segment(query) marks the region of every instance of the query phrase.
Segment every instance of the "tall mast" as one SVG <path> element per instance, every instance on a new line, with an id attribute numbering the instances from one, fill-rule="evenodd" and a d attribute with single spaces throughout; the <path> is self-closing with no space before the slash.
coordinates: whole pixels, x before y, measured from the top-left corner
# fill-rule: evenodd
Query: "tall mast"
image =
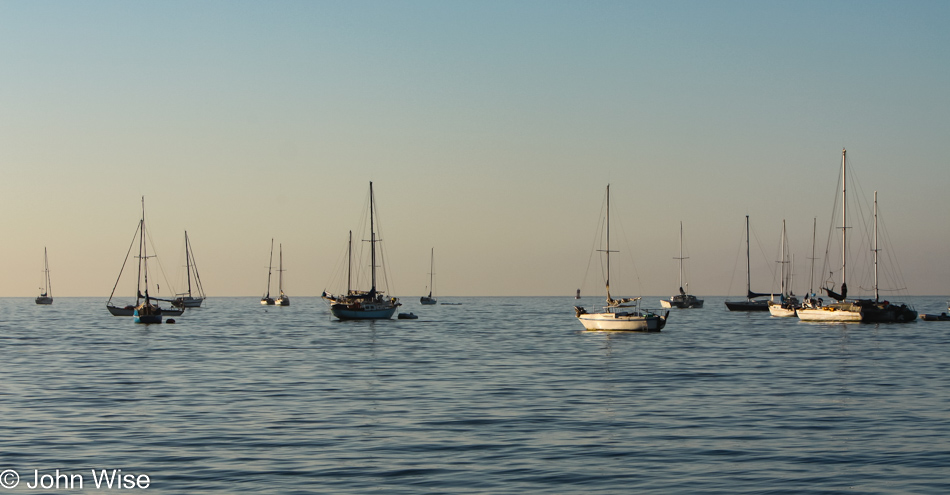
<path id="1" fill-rule="evenodd" d="M 434 247 L 432 247 L 430 255 L 430 278 L 429 293 L 428 297 L 431 298 L 433 289 L 433 280 L 434 272 L 433 274 L 434 256 Z"/>
<path id="2" fill-rule="evenodd" d="M 272 247 L 271 245 L 269 264 L 268 271 L 268 275 L 267 292 L 266 297 L 270 299 L 270 292 L 269 294 L 271 280 L 272 270 L 272 265 L 273 243 L 273 237 L 272 239 Z"/>
<path id="3" fill-rule="evenodd" d="M 842 291 L 846 291 L 846 270 L 847 250 L 846 246 L 847 216 L 846 183 L 846 151 L 843 147 L 842 154 Z M 843 297 L 847 292 L 842 292 Z"/>
<path id="4" fill-rule="evenodd" d="M 278 269 L 279 275 L 279 290 L 281 295 L 283 295 L 282 286 L 282 272 L 284 271 L 282 267 L 282 244 L 283 243 L 279 244 L 279 271 Z"/>
<path id="5" fill-rule="evenodd" d="M 878 268 L 878 214 L 877 191 L 874 191 L 874 250 L 873 248 L 874 256 L 874 290 L 875 302 L 879 302 L 879 291 Z"/>
<path id="6" fill-rule="evenodd" d="M 683 226 L 681 220 L 680 225 L 680 255 L 678 259 L 680 264 L 679 269 L 679 288 L 682 289 L 683 287 L 683 260 L 686 259 L 683 255 Z"/>
<path id="7" fill-rule="evenodd" d="M 352 232 L 350 229 L 349 233 L 349 237 L 347 255 L 347 291 L 346 295 L 350 295 L 352 291 L 351 287 L 351 283 L 352 277 L 351 278 L 352 264 Z"/>
<path id="8" fill-rule="evenodd" d="M 610 224 L 609 215 L 610 205 L 609 184 L 607 185 L 606 198 L 607 203 L 606 206 L 606 289 L 608 302 L 611 301 L 609 282 L 610 270 L 610 261 L 609 257 L 610 255 L 609 237 Z"/>
<path id="9" fill-rule="evenodd" d="M 374 220 L 374 203 L 372 182 L 370 182 L 370 208 L 371 244 L 371 289 L 370 294 L 375 297 L 376 291 L 376 271 L 375 248 L 376 239 L 375 241 Z"/>
<path id="10" fill-rule="evenodd" d="M 44 291 L 47 296 L 51 296 L 51 286 L 49 274 L 47 249 L 44 245 L 44 262 L 46 283 L 46 287 Z"/>
<path id="11" fill-rule="evenodd" d="M 747 298 L 751 296 L 751 278 L 750 257 L 749 222 L 749 215 L 746 215 L 746 224 L 747 236 L 746 234 L 747 242 Z"/>
<path id="12" fill-rule="evenodd" d="M 189 242 L 188 238 L 187 231 L 185 231 L 185 243 L 186 265 L 186 269 L 188 289 L 188 294 L 189 298 L 192 294 L 191 277 L 191 268 L 189 252 Z"/>
<path id="13" fill-rule="evenodd" d="M 138 272 L 136 292 L 136 304 L 137 306 L 141 293 L 142 270 L 144 259 L 143 260 L 144 237 L 144 219 L 145 215 L 144 200 L 144 195 L 141 199 L 142 207 L 142 216 L 140 220 L 139 230 L 140 238 L 139 260 L 138 267 Z M 146 284 L 146 292 L 147 290 L 147 282 Z"/>
<path id="14" fill-rule="evenodd" d="M 786 222 L 783 218 L 783 229 L 782 238 L 781 255 L 781 259 L 780 263 L 782 264 L 781 277 L 781 290 L 783 297 L 786 293 L 787 264 L 786 257 Z"/>
<path id="15" fill-rule="evenodd" d="M 814 271 L 815 251 L 816 231 L 817 219 L 815 216 L 813 219 L 813 240 L 812 253 L 811 257 L 810 278 L 809 293 L 812 294 L 814 293 Z"/>

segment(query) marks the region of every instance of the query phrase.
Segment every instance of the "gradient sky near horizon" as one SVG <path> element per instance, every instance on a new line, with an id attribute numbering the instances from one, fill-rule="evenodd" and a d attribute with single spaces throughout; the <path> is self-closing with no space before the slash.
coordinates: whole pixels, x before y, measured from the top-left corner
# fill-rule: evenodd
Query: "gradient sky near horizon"
<path id="1" fill-rule="evenodd" d="M 795 260 L 798 292 L 806 290 L 813 218 L 817 218 L 819 257 L 832 221 L 842 147 L 868 196 L 875 190 L 909 294 L 950 295 L 950 30 L 950 3 L 942 1 L 477 1 L 80 1 L 0 1 L 0 7 L 0 297 L 35 296 L 42 283 L 43 247 L 48 248 L 54 296 L 109 296 L 140 216 L 140 197 L 145 196 L 151 233 L 172 283 L 183 265 L 183 231 L 187 229 L 209 296 L 257 296 L 265 291 L 270 238 L 283 245 L 286 291 L 292 296 L 319 295 L 331 283 L 350 231 L 359 223 L 370 180 L 374 182 L 393 294 L 406 297 L 422 295 L 428 282 L 430 247 L 435 249 L 436 295 L 562 295 L 603 293 L 599 263 L 590 261 L 605 187 L 610 182 L 618 253 L 612 283 L 615 294 L 671 295 L 677 290 L 679 221 L 684 222 L 691 292 L 698 295 L 744 294 L 744 218 L 750 214 L 753 233 L 753 290 L 773 290 L 783 218 Z"/>

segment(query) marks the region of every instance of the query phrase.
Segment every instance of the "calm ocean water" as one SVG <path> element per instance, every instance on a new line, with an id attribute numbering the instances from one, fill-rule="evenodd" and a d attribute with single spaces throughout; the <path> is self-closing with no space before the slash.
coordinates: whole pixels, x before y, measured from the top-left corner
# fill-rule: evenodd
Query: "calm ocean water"
<path id="1" fill-rule="evenodd" d="M 0 470 L 16 470 L 21 483 L 9 493 L 33 493 L 34 469 L 53 478 L 55 470 L 82 477 L 83 490 L 44 490 L 77 493 L 97 491 L 91 471 L 122 469 L 121 474 L 148 475 L 150 493 L 399 494 L 440 493 L 535 494 L 689 493 L 950 493 L 950 322 L 919 322 L 907 325 L 822 325 L 725 311 L 724 298 L 707 298 L 705 309 L 672 311 L 667 329 L 657 334 L 584 333 L 573 315 L 573 298 L 439 298 L 459 305 L 419 306 L 417 298 L 407 298 L 402 309 L 420 315 L 419 320 L 336 322 L 318 298 L 293 298 L 290 308 L 262 308 L 256 298 L 214 298 L 170 324 L 145 326 L 108 314 L 101 298 L 57 298 L 53 307 L 37 307 L 29 297 L 0 299 Z M 946 298 L 910 297 L 920 312 L 946 312 Z M 599 298 L 584 298 L 585 306 L 599 306 Z"/>

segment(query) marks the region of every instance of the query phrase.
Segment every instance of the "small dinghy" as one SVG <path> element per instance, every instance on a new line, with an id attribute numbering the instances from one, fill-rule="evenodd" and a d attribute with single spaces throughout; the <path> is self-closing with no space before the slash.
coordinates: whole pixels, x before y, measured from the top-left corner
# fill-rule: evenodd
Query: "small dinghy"
<path id="1" fill-rule="evenodd" d="M 399 319 L 418 319 L 418 316 L 410 312 L 411 313 L 399 313 L 397 317 Z"/>

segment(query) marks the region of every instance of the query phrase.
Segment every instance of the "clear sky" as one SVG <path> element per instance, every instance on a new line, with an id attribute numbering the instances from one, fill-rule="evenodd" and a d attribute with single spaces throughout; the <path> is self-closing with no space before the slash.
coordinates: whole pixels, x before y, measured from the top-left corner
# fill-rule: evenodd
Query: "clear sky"
<path id="1" fill-rule="evenodd" d="M 149 226 L 166 273 L 175 281 L 183 260 L 183 231 L 187 229 L 209 296 L 259 296 L 265 290 L 270 239 L 283 245 L 286 291 L 292 296 L 319 295 L 331 281 L 349 230 L 357 227 L 370 180 L 374 182 L 394 294 L 409 297 L 425 293 L 430 249 L 435 248 L 436 295 L 570 295 L 580 286 L 589 294 L 603 291 L 586 273 L 605 187 L 610 182 L 620 254 L 613 282 L 622 294 L 669 295 L 677 289 L 678 222 L 683 220 L 688 250 L 690 291 L 698 295 L 741 294 L 744 272 L 736 267 L 747 213 L 752 218 L 754 290 L 772 287 L 783 218 L 799 276 L 806 284 L 813 218 L 817 217 L 820 256 L 830 224 L 842 147 L 868 196 L 875 189 L 909 294 L 950 294 L 950 2 L 942 1 L 226 1 L 1 1 L 0 9 L 0 296 L 36 296 L 42 283 L 43 247 L 49 251 L 54 296 L 108 296 L 133 236 L 145 195 Z"/>

